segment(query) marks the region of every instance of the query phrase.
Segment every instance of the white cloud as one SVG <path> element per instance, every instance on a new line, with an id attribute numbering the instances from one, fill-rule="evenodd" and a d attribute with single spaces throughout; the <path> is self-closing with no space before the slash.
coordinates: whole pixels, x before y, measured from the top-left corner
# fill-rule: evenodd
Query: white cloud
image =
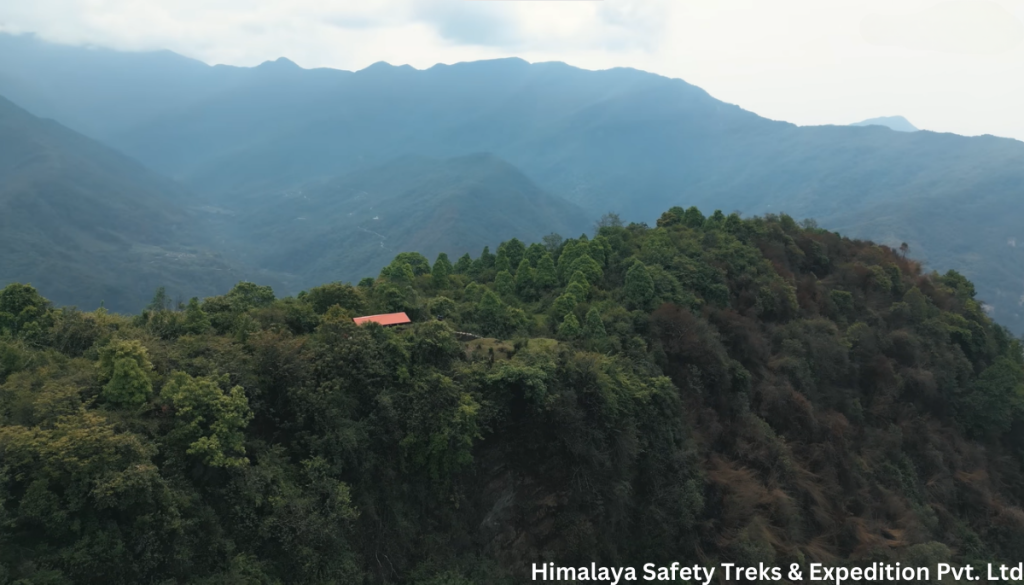
<path id="1" fill-rule="evenodd" d="M 772 118 L 805 124 L 850 122 L 885 115 L 904 115 L 921 128 L 967 134 L 988 133 L 1024 139 L 1024 120 L 1017 105 L 1024 102 L 1024 46 L 1019 25 L 1024 16 L 1024 0 L 625 0 L 538 2 L 451 0 L 376 0 L 372 2 L 305 0 L 71 0 L 0 1 L 0 30 L 35 33 L 57 42 L 94 44 L 129 50 L 165 48 L 212 63 L 252 65 L 285 55 L 305 67 L 361 68 L 380 60 L 423 68 L 433 64 L 517 55 L 531 61 L 559 60 L 587 68 L 630 66 L 684 79 L 725 100 Z"/>

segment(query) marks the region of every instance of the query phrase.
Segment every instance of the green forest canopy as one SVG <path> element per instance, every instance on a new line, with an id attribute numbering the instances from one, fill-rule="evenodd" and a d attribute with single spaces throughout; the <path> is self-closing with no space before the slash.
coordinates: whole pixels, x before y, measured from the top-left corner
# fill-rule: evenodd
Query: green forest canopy
<path id="1" fill-rule="evenodd" d="M 672 208 L 653 227 L 606 221 L 594 236 L 526 245 L 514 239 L 473 259 L 400 254 L 376 279 L 319 286 L 292 298 L 277 299 L 270 288 L 243 281 L 225 295 L 171 307 L 162 294 L 136 317 L 53 307 L 29 285 L 9 285 L 0 294 L 0 584 L 127 583 L 400 583 L 434 585 L 519 582 L 532 562 L 575 564 L 822 562 L 841 565 L 879 559 L 907 563 L 1013 561 L 1024 547 L 1024 364 L 1020 343 L 984 315 L 970 282 L 955 272 L 927 274 L 897 251 L 797 223 L 786 215 L 746 218 Z M 414 325 L 397 329 L 353 325 L 353 316 L 396 311 L 408 312 Z"/>

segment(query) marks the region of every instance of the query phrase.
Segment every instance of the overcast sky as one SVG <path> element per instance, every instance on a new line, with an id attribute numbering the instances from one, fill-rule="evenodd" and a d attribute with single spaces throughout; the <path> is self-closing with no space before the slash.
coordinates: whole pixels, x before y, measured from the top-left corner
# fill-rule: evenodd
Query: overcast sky
<path id="1" fill-rule="evenodd" d="M 707 90 L 716 97 L 769 117 L 803 124 L 848 123 L 883 115 L 903 115 L 920 128 L 971 135 L 986 134 L 1024 138 L 1024 0 L 530 0 L 21 0 L 0 0 L 0 32 L 34 32 L 46 40 L 77 44 L 85 43 L 126 50 L 167 49 L 210 63 L 252 65 L 284 55 L 304 67 L 358 69 L 380 60 L 417 66 L 517 55 L 532 62 L 556 60 L 591 69 L 628 66 L 684 79 Z"/>

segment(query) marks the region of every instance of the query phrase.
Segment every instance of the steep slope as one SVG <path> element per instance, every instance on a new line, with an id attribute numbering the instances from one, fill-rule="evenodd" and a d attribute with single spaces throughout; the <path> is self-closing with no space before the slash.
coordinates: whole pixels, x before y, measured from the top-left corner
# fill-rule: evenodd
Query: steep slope
<path id="1" fill-rule="evenodd" d="M 569 236 L 591 229 L 590 216 L 582 208 L 542 191 L 517 169 L 492 155 L 478 154 L 445 160 L 409 156 L 379 166 L 279 193 L 269 202 L 265 196 L 252 197 L 240 213 L 234 234 L 235 253 L 271 270 L 292 273 L 299 279 L 295 288 L 312 286 L 328 280 L 352 280 L 375 275 L 399 252 L 416 250 L 433 257 L 442 251 L 454 258 L 516 236 L 535 242 L 552 231 Z"/>
<path id="2" fill-rule="evenodd" d="M 668 569 L 697 565 L 715 574 L 689 583 L 752 583 L 758 579 L 725 578 L 726 564 L 783 569 L 776 583 L 938 583 L 936 565 L 947 562 L 985 576 L 988 563 L 1017 565 L 1024 546 L 1024 358 L 1023 346 L 982 312 L 971 283 L 960 274 L 930 275 L 897 250 L 799 224 L 787 216 L 742 218 L 690 209 L 661 214 L 656 226 L 603 226 L 597 235 L 547 246 L 506 242 L 499 259 L 491 255 L 412 277 L 415 255 L 400 255 L 386 275 L 355 287 L 331 283 L 294 298 L 276 299 L 267 288 L 248 282 L 181 311 L 159 310 L 132 317 L 52 311 L 38 291 L 17 284 L 0 291 L 0 511 L 0 573 L 7 582 L 94 585 L 263 583 L 397 585 L 516 585 L 541 582 L 609 585 L 616 579 L 576 574 L 576 568 L 626 567 L 635 574 L 616 583 L 680 583 Z M 785 579 L 794 563 L 807 575 L 810 563 L 847 569 L 866 566 L 929 570 L 919 579 Z M 399 329 L 353 323 L 353 315 L 405 311 L 413 323 Z M 531 570 L 537 565 L 574 569 L 570 576 L 540 578 Z M 643 577 L 649 562 L 667 573 L 661 580 Z M 487 336 L 464 343 L 457 331 Z"/>
<path id="3" fill-rule="evenodd" d="M 185 207 L 195 203 L 184 188 L 155 174 L 135 162 L 52 121 L 36 118 L 0 97 L 0 250 L 0 285 L 21 280 L 47 289 L 56 302 L 94 308 L 103 303 L 112 310 L 135 311 L 144 306 L 158 286 L 166 286 L 172 296 L 211 294 L 239 280 L 243 275 L 215 255 L 203 250 L 207 228 L 200 217 Z"/>

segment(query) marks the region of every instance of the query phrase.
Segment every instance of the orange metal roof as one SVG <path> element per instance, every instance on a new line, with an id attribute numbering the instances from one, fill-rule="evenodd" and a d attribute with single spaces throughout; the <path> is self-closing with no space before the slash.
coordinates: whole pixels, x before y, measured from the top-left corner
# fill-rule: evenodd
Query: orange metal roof
<path id="1" fill-rule="evenodd" d="M 374 322 L 384 326 L 410 323 L 411 321 L 405 312 L 398 312 L 400 313 L 385 314 L 353 318 L 353 320 L 358 326 L 368 322 Z"/>

